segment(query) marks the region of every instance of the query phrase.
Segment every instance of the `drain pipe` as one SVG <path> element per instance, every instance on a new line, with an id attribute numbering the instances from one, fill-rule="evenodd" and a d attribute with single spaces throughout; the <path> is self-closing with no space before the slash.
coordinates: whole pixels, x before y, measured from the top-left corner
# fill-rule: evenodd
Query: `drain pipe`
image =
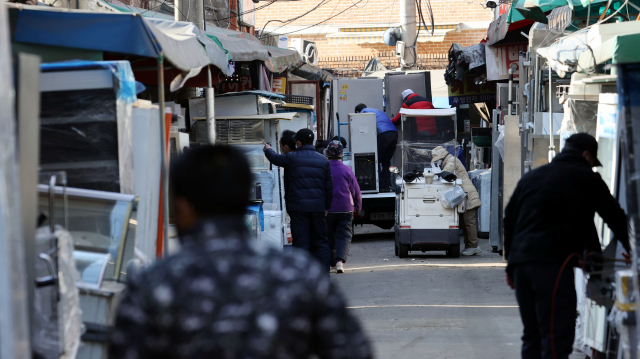
<path id="1" fill-rule="evenodd" d="M 548 83 L 549 89 L 549 100 L 548 98 L 549 104 L 548 108 L 549 114 L 549 129 L 550 141 L 548 161 L 550 163 L 555 156 L 556 155 L 554 142 L 553 125 L 554 121 L 553 120 L 553 109 L 552 104 L 553 94 L 552 69 L 549 63 L 549 79 Z"/>
<path id="2" fill-rule="evenodd" d="M 206 113 L 207 127 L 207 136 L 209 144 L 214 145 L 216 141 L 216 130 L 214 102 L 214 90 L 212 86 L 212 81 L 210 68 L 211 67 L 207 66 L 207 74 L 208 86 L 205 90 Z"/>

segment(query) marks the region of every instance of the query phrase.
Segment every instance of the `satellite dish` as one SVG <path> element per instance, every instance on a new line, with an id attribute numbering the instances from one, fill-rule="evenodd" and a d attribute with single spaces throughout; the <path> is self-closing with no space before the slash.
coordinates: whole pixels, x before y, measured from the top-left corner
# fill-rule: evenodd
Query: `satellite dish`
<path id="1" fill-rule="evenodd" d="M 311 42 L 309 43 L 308 43 L 304 50 L 304 59 L 305 57 L 307 63 L 311 65 L 316 66 L 318 61 L 318 53 L 317 48 L 315 43 Z"/>
<path id="2" fill-rule="evenodd" d="M 383 40 L 386 45 L 391 46 L 395 46 L 398 41 L 402 39 L 402 34 L 400 29 L 398 28 L 388 28 L 383 35 Z"/>

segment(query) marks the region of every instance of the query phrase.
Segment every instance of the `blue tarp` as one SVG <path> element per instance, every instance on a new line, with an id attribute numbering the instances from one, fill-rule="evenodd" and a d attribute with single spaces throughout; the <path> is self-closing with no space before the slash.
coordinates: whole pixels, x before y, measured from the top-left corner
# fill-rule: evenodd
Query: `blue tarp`
<path id="1" fill-rule="evenodd" d="M 264 231 L 264 216 L 263 203 L 259 202 L 251 202 L 247 209 L 248 213 L 257 213 L 260 221 L 261 231 Z"/>
<path id="2" fill-rule="evenodd" d="M 47 10 L 25 9 L 18 10 L 17 20 L 14 41 L 28 43 L 94 50 L 150 57 L 157 57 L 162 48 L 142 17 L 134 14 L 128 14 L 51 11 L 48 7 Z"/>
<path id="3" fill-rule="evenodd" d="M 136 81 L 133 74 L 129 61 L 101 61 L 97 62 L 91 61 L 68 61 L 64 62 L 50 63 L 41 64 L 41 72 L 49 72 L 75 70 L 100 68 L 109 69 L 119 81 L 119 88 L 117 94 L 117 98 L 125 101 L 129 103 L 135 102 L 137 98 L 136 95 L 145 89 L 144 85 Z"/>

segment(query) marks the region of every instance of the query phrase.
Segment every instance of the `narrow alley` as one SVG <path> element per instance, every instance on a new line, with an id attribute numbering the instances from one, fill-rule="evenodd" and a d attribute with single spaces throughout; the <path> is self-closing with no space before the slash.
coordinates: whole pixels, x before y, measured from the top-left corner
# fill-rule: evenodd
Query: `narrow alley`
<path id="1" fill-rule="evenodd" d="M 332 279 L 338 284 L 365 328 L 374 346 L 376 357 L 401 359 L 418 358 L 440 359 L 451 358 L 479 358 L 494 359 L 519 357 L 520 351 L 522 327 L 514 294 L 505 282 L 504 269 L 505 265 L 498 254 L 492 252 L 487 240 L 480 240 L 483 255 L 453 259 L 446 257 L 443 252 L 411 253 L 408 259 L 400 259 L 394 255 L 393 231 L 383 231 L 373 226 L 356 227 L 348 261 L 345 266 L 345 274 L 332 274 Z"/>

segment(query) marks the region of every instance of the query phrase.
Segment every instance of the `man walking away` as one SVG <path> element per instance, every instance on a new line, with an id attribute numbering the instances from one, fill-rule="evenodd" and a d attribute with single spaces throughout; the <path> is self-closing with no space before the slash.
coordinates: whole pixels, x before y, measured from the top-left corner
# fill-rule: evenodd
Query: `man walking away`
<path id="1" fill-rule="evenodd" d="M 332 141 L 325 150 L 325 154 L 329 160 L 333 181 L 333 198 L 332 205 L 327 216 L 327 220 L 329 237 L 329 243 L 332 254 L 332 266 L 336 265 L 336 273 L 344 273 L 344 264 L 347 258 L 353 234 L 352 229 L 353 216 L 354 212 L 360 212 L 362 205 L 362 195 L 357 180 L 353 171 L 342 162 L 343 152 L 343 145 L 338 141 Z"/>
<path id="2" fill-rule="evenodd" d="M 418 117 L 408 117 L 407 119 L 409 123 L 412 137 L 411 140 L 426 140 L 430 136 L 438 134 L 436 120 L 434 117 L 426 116 L 422 116 Z M 402 108 L 413 109 L 434 109 L 433 104 L 425 98 L 414 93 L 410 88 L 402 92 L 403 102 Z M 396 124 L 401 118 L 400 112 L 399 111 L 391 121 Z"/>
<path id="3" fill-rule="evenodd" d="M 366 104 L 360 104 L 356 106 L 355 111 L 357 113 L 374 113 L 376 117 L 377 137 L 378 159 L 381 166 L 380 177 L 380 192 L 387 192 L 391 190 L 390 173 L 389 168 L 395 151 L 398 139 L 398 132 L 395 126 L 384 112 L 372 108 L 368 108 Z"/>
<path id="4" fill-rule="evenodd" d="M 238 358 L 306 358 L 312 356 L 323 358 L 371 358 L 371 349 L 359 324 L 345 307 L 345 301 L 317 262 L 300 250 L 286 254 L 251 240 L 244 222 L 244 216 L 249 200 L 251 174 L 248 161 L 240 151 L 228 146 L 200 146 L 178 156 L 171 171 L 170 180 L 176 213 L 175 219 L 182 244 L 180 252 L 160 260 L 141 273 L 128 277 L 130 282 L 117 311 L 114 329 L 110 337 L 109 358 L 159 359 Z"/>
<path id="5" fill-rule="evenodd" d="M 327 235 L 327 226 L 325 217 L 331 205 L 333 196 L 333 184 L 329 162 L 326 157 L 316 152 L 313 145 L 314 135 L 310 129 L 301 129 L 296 134 L 297 151 L 286 154 L 276 154 L 269 145 L 265 144 L 264 151 L 267 158 L 271 163 L 285 169 L 287 178 L 286 195 L 286 206 L 291 222 L 293 246 L 310 251 L 322 263 L 325 273 L 329 272 L 331 258 Z"/>
<path id="6" fill-rule="evenodd" d="M 481 206 L 479 195 L 475 187 L 471 181 L 465 168 L 459 159 L 455 157 L 442 147 L 439 146 L 432 150 L 432 163 L 438 164 L 442 171 L 450 172 L 455 174 L 457 178 L 462 180 L 462 187 L 467 195 L 467 202 L 466 211 L 459 216 L 460 225 L 463 230 L 463 234 L 465 247 L 460 254 L 466 256 L 472 256 L 482 253 L 478 243 L 476 220 L 476 216 L 477 208 Z"/>
<path id="7" fill-rule="evenodd" d="M 627 217 L 600 176 L 592 171 L 593 167 L 602 165 L 597 158 L 598 144 L 593 137 L 585 133 L 573 134 L 568 140 L 562 152 L 555 157 L 551 163 L 525 174 L 519 182 L 505 210 L 504 227 L 504 253 L 507 260 L 507 282 L 515 291 L 524 328 L 522 351 L 522 358 L 567 359 L 571 353 L 575 332 L 575 322 L 576 296 L 573 267 L 579 262 L 576 257 L 588 252 L 598 254 L 602 252 L 594 221 L 595 212 L 599 214 L 628 252 L 629 242 L 627 228 Z"/>

